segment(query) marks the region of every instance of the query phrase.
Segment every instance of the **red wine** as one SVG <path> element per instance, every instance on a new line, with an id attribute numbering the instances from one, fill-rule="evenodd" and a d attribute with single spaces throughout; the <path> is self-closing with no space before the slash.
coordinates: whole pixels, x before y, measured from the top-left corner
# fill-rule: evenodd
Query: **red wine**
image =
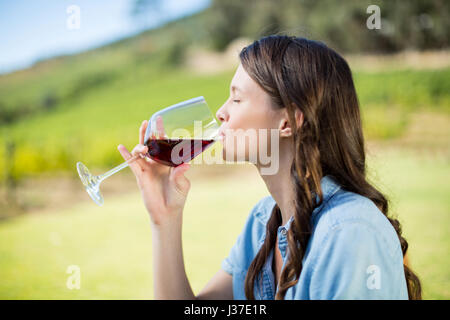
<path id="1" fill-rule="evenodd" d="M 174 167 L 181 165 L 183 163 L 188 162 L 201 153 L 216 140 L 187 139 L 148 139 L 145 144 L 148 148 L 148 156 L 154 160 L 163 164 Z M 174 159 L 172 159 L 172 150 L 177 146 L 177 150 L 174 154 Z"/>

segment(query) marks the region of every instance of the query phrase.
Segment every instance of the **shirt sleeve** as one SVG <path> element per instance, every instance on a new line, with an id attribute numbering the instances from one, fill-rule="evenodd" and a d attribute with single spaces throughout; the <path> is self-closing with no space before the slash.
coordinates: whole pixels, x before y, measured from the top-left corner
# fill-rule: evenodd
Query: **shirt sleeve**
<path id="1" fill-rule="evenodd" d="M 240 234 L 235 243 L 231 249 L 228 256 L 224 259 L 222 260 L 221 267 L 224 271 L 231 275 L 233 275 L 233 270 L 237 268 L 235 268 L 235 264 L 237 260 L 238 253 L 240 250 L 241 244 L 241 240 L 242 236 Z"/>
<path id="2" fill-rule="evenodd" d="M 394 245 L 388 243 L 381 233 L 368 223 L 363 221 L 348 221 L 333 227 L 321 242 L 320 249 L 316 251 L 312 266 L 310 288 L 310 299 L 317 299 L 405 299 L 406 285 L 403 268 L 403 262 L 401 251 L 392 249 Z"/>

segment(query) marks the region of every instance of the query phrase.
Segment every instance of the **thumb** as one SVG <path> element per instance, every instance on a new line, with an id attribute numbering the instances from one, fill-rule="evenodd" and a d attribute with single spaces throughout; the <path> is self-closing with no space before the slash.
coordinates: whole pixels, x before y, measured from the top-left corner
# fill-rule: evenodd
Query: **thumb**
<path id="1" fill-rule="evenodd" d="M 184 175 L 185 172 L 190 168 L 190 164 L 186 163 L 184 163 L 174 168 L 173 169 L 170 175 L 170 179 L 175 183 L 175 187 L 182 193 L 186 195 L 189 190 L 190 186 L 190 182 Z"/>

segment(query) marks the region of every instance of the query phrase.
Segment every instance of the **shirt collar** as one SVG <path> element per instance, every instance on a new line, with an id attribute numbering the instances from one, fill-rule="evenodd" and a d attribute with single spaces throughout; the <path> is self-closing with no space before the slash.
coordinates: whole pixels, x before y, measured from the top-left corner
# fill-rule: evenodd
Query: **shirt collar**
<path id="1" fill-rule="evenodd" d="M 336 182 L 335 178 L 330 175 L 327 175 L 321 178 L 321 187 L 323 195 L 323 203 L 327 202 L 341 187 L 337 181 Z M 319 197 L 317 196 L 316 195 L 316 199 L 317 203 L 319 201 Z"/>
<path id="2" fill-rule="evenodd" d="M 313 217 L 319 212 L 320 212 L 325 205 L 331 198 L 333 196 L 342 188 L 332 175 L 327 175 L 321 178 L 321 186 L 323 197 L 323 201 L 321 205 L 315 208 L 312 214 L 312 218 Z M 320 200 L 318 195 L 316 195 L 316 202 L 317 204 Z"/>

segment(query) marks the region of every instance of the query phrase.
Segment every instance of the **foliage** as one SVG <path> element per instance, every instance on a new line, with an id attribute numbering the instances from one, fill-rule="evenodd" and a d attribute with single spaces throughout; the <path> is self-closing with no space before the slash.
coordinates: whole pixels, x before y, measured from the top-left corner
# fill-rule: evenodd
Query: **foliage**
<path id="1" fill-rule="evenodd" d="M 397 1 L 381 0 L 351 0 L 345 1 L 323 0 L 305 0 L 301 1 L 281 0 L 251 0 L 247 1 L 231 0 L 213 0 L 208 12 L 210 31 L 210 40 L 216 49 L 224 49 L 230 41 L 237 37 L 244 36 L 256 39 L 262 36 L 275 33 L 286 33 L 324 41 L 331 46 L 343 52 L 389 52 L 407 49 L 424 49 L 448 47 L 450 25 L 449 18 L 450 7 L 448 1 L 436 0 Z M 371 13 L 367 13 L 367 8 L 371 5 L 378 5 L 380 9 L 381 29 L 370 30 L 366 26 L 366 21 Z"/>

